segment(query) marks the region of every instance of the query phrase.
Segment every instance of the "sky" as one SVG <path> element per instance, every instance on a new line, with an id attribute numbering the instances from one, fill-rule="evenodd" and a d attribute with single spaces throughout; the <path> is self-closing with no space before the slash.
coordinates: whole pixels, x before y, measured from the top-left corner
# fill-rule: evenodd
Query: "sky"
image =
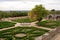
<path id="1" fill-rule="evenodd" d="M 32 10 L 30 9 L 34 8 L 35 5 L 39 5 L 42 4 L 46 9 L 51 10 L 51 9 L 60 10 L 60 0 L 0 0 L 0 10 L 6 11 L 7 9 L 7 11 L 10 10 Z"/>

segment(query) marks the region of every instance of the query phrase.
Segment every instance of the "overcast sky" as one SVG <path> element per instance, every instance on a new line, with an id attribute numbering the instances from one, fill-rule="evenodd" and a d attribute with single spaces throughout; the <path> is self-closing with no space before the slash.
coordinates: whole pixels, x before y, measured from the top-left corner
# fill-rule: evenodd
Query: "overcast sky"
<path id="1" fill-rule="evenodd" d="M 43 4 L 44 7 L 47 7 L 45 8 L 49 10 L 52 9 L 60 10 L 60 0 L 0 0 L 0 10 L 30 10 L 36 5 Z"/>

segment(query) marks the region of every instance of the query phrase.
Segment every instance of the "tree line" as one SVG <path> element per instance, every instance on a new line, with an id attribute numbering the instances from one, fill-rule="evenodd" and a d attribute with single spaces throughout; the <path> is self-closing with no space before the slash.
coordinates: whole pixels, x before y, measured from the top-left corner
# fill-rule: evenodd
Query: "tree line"
<path id="1" fill-rule="evenodd" d="M 36 5 L 32 10 L 28 11 L 0 11 L 0 19 L 3 18 L 12 17 L 16 17 L 25 16 L 29 16 L 31 20 L 36 20 L 41 21 L 43 18 L 49 14 L 60 14 L 60 11 L 55 11 L 55 9 L 49 10 L 48 10 L 42 5 Z"/>
<path id="2" fill-rule="evenodd" d="M 25 11 L 0 11 L 0 18 L 4 18 L 11 17 L 16 17 L 25 16 L 29 15 L 27 13 L 29 12 Z"/>

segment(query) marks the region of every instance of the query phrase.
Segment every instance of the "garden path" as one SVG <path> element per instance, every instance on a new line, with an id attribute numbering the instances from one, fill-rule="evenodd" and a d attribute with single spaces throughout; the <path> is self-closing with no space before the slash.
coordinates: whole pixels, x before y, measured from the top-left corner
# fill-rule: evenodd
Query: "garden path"
<path id="1" fill-rule="evenodd" d="M 39 21 L 34 21 L 36 22 L 32 22 L 31 25 L 32 26 L 38 28 L 40 28 L 48 30 L 53 30 L 53 29 L 40 26 L 38 26 L 35 24 Z M 21 26 L 20 23 L 16 22 L 13 22 L 14 23 L 18 23 L 14 26 Z M 13 21 L 9 21 L 11 22 Z"/>
<path id="2" fill-rule="evenodd" d="M 0 29 L 0 31 L 11 29 L 11 28 L 15 28 L 15 26 L 12 27 Z"/>
<path id="3" fill-rule="evenodd" d="M 35 24 L 39 21 L 36 21 L 31 23 L 33 27 L 40 28 L 48 30 L 53 30 L 53 29 L 40 26 L 38 26 Z M 41 20 L 44 21 L 46 19 Z"/>
<path id="4" fill-rule="evenodd" d="M 13 20 L 17 19 L 28 18 L 28 16 L 24 16 L 22 17 L 14 17 L 4 18 L 0 19 L 4 21 L 5 20 Z"/>
<path id="5" fill-rule="evenodd" d="M 36 22 L 32 22 L 31 25 L 32 26 L 38 28 L 40 28 L 48 30 L 53 30 L 53 29 L 40 26 L 38 26 L 35 24 L 39 21 L 34 21 Z M 7 28 L 0 29 L 0 31 L 9 29 L 14 28 L 22 25 L 19 24 L 21 23 L 15 22 L 12 23 L 18 23 L 16 24 L 15 25 L 15 26 Z M 9 20 L 8 20 L 6 21 L 13 22 Z M 44 18 L 43 21 L 45 20 Z"/>

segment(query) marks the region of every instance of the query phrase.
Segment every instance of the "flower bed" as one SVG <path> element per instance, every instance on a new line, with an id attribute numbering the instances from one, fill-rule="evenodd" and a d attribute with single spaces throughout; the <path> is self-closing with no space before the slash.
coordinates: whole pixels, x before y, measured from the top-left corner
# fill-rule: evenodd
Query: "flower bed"
<path id="1" fill-rule="evenodd" d="M 55 28 L 59 26 L 60 26 L 60 21 L 53 21 L 45 20 L 47 21 L 42 21 L 37 23 L 38 27 L 39 26 L 50 28 Z"/>
<path id="2" fill-rule="evenodd" d="M 11 27 L 15 25 L 15 23 L 10 22 L 6 21 L 2 21 L 1 23 L 0 21 L 0 29 L 4 28 Z"/>
<path id="3" fill-rule="evenodd" d="M 27 18 L 23 19 L 19 19 L 13 20 L 11 21 L 22 23 L 27 23 L 35 21 L 33 20 L 28 19 L 30 18 Z"/>
<path id="4" fill-rule="evenodd" d="M 35 36 L 36 37 L 41 36 L 42 35 L 49 31 L 49 30 L 42 29 L 33 27 L 15 27 L 17 28 L 7 29 L 9 30 L 0 31 L 0 38 L 8 38 L 5 40 L 9 39 L 7 40 L 12 40 L 14 38 L 17 40 L 33 40 Z M 26 34 L 26 36 L 22 37 L 18 37 L 14 36 L 17 34 Z"/>

